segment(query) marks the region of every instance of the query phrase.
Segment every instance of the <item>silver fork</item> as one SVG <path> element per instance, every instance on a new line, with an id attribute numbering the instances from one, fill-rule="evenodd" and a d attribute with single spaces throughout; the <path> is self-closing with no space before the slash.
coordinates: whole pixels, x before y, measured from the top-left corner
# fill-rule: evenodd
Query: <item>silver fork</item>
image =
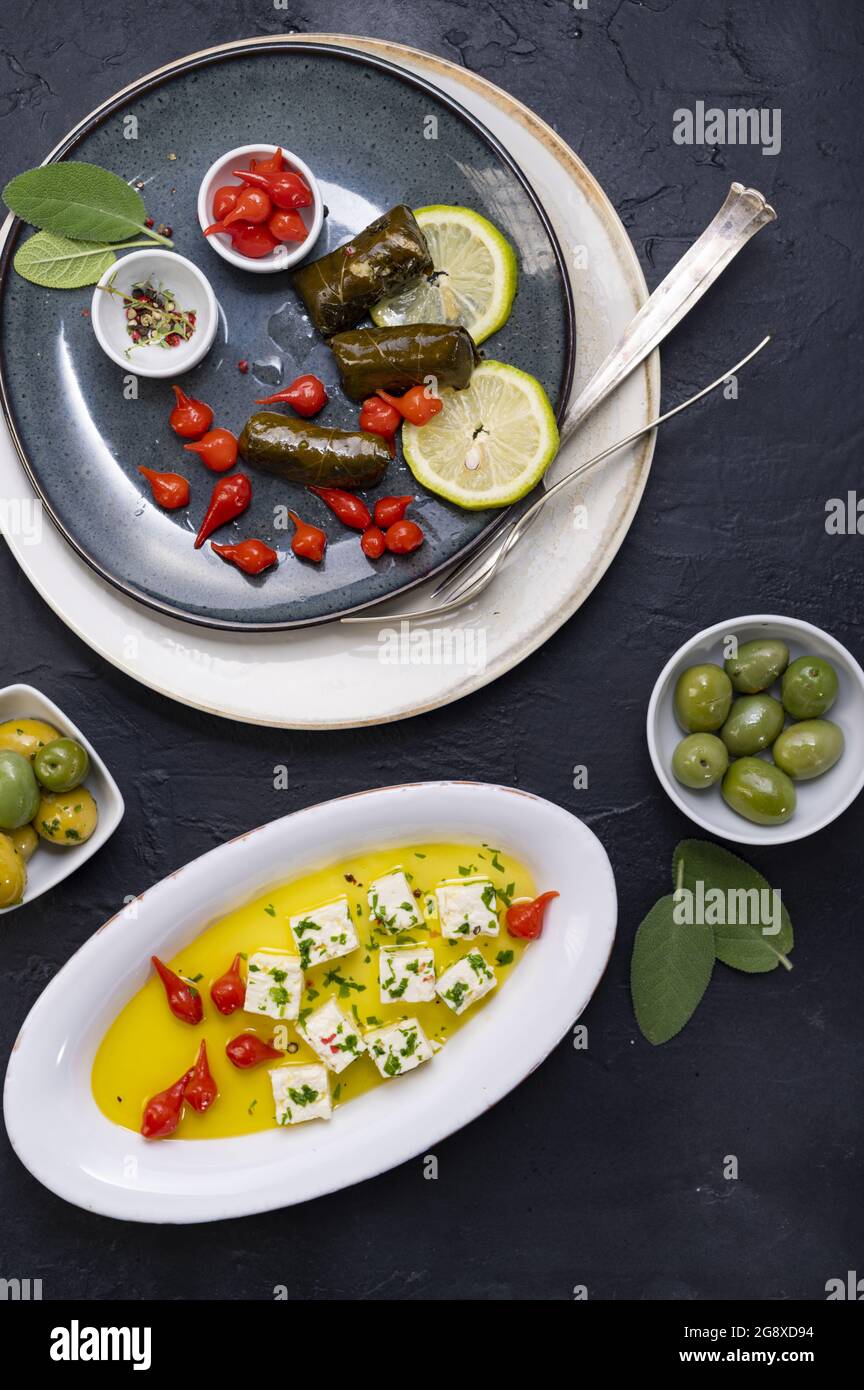
<path id="1" fill-rule="evenodd" d="M 735 182 L 711 223 L 660 284 L 626 328 L 625 333 L 566 412 L 560 431 L 560 444 L 564 445 L 588 416 L 640 364 L 679 323 L 752 236 L 777 216 L 760 192 Z M 753 352 L 702 391 L 594 457 L 550 487 L 541 484 L 540 497 L 516 518 L 507 512 L 479 547 L 453 568 L 431 595 L 441 601 L 432 607 L 399 615 L 406 620 L 440 616 L 478 596 L 491 580 L 501 561 L 523 535 L 548 499 L 605 458 L 712 391 L 765 346 L 766 338 Z M 393 615 L 374 612 L 341 618 L 342 623 L 371 624 L 391 621 Z"/>

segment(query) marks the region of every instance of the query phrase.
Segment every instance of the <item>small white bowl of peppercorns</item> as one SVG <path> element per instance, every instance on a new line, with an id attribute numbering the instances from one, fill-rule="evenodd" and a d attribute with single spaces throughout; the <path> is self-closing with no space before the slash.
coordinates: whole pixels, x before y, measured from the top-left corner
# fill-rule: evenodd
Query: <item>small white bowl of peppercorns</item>
<path id="1" fill-rule="evenodd" d="M 97 339 L 104 352 L 117 364 L 133 374 L 154 378 L 176 377 L 197 365 L 211 348 L 218 324 L 218 311 L 215 297 L 207 278 L 191 261 L 171 251 L 147 248 L 122 257 L 105 272 L 94 289 L 90 319 Z"/>

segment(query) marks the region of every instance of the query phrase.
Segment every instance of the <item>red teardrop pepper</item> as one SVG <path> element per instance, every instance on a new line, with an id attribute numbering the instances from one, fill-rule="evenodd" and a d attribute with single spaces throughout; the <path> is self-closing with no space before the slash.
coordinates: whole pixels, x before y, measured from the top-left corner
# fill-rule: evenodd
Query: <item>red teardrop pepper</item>
<path id="1" fill-rule="evenodd" d="M 211 548 L 224 560 L 233 564 L 244 573 L 255 576 L 278 563 L 278 553 L 265 543 L 257 538 L 250 538 L 235 544 L 220 544 L 211 541 Z"/>
<path id="2" fill-rule="evenodd" d="M 407 554 L 418 548 L 424 542 L 424 532 L 414 521 L 403 519 L 392 524 L 385 533 L 386 548 L 393 553 L 400 554 Z"/>
<path id="3" fill-rule="evenodd" d="M 288 209 L 278 209 L 268 219 L 268 228 L 277 241 L 283 242 L 302 243 L 308 238 L 309 231 L 301 216 L 295 211 Z"/>
<path id="4" fill-rule="evenodd" d="M 213 412 L 209 405 L 186 395 L 179 386 L 173 384 L 172 389 L 175 393 L 176 403 L 169 414 L 169 424 L 177 434 L 186 439 L 199 439 L 210 427 L 213 420 Z"/>
<path id="5" fill-rule="evenodd" d="M 403 418 L 416 426 L 423 426 L 443 409 L 443 401 L 438 397 L 431 394 L 425 386 L 419 385 L 410 388 L 402 397 L 395 397 L 379 389 L 377 395 L 396 409 Z"/>
<path id="6" fill-rule="evenodd" d="M 298 557 L 318 563 L 323 560 L 327 542 L 326 534 L 319 528 L 302 520 L 296 512 L 289 511 L 289 515 L 295 526 L 295 532 L 291 542 L 291 549 Z"/>
<path id="7" fill-rule="evenodd" d="M 555 890 L 542 894 L 531 902 L 514 904 L 508 908 L 506 915 L 507 932 L 514 937 L 530 940 L 536 939 L 542 933 L 545 912 L 548 902 L 560 896 Z"/>
<path id="8" fill-rule="evenodd" d="M 221 221 L 235 206 L 241 189 L 236 186 L 226 185 L 217 189 L 213 196 L 213 214 L 217 221 Z"/>
<path id="9" fill-rule="evenodd" d="M 372 518 L 366 504 L 352 493 L 341 489 L 309 485 L 308 490 L 322 499 L 344 525 L 352 529 L 363 531 L 370 526 Z"/>
<path id="10" fill-rule="evenodd" d="M 221 1014 L 228 1016 L 244 1005 L 245 999 L 245 986 L 240 973 L 241 954 L 236 954 L 228 971 L 211 984 L 210 993 L 212 1002 Z"/>
<path id="11" fill-rule="evenodd" d="M 209 504 L 194 544 L 196 549 L 201 547 L 214 530 L 235 519 L 247 509 L 251 501 L 252 491 L 249 479 L 245 475 L 237 473 L 222 479 L 214 487 Z"/>
<path id="12" fill-rule="evenodd" d="M 147 1102 L 142 1119 L 141 1134 L 147 1139 L 162 1139 L 175 1131 L 182 1117 L 185 1090 L 193 1072 L 188 1071 L 170 1087 L 154 1096 Z"/>
<path id="13" fill-rule="evenodd" d="M 233 248 L 243 255 L 255 259 L 261 258 L 271 253 L 279 243 L 266 225 L 241 222 L 224 228 L 232 240 Z"/>
<path id="14" fill-rule="evenodd" d="M 240 1069 L 248 1069 L 269 1060 L 278 1060 L 285 1055 L 252 1033 L 241 1033 L 226 1044 L 226 1054 L 233 1065 Z"/>
<path id="15" fill-rule="evenodd" d="M 145 466 L 140 466 L 138 470 L 149 482 L 154 502 L 159 506 L 167 510 L 173 510 L 187 505 L 190 498 L 190 488 L 188 480 L 178 474 L 171 472 L 158 472 Z"/>
<path id="16" fill-rule="evenodd" d="M 268 174 L 273 174 L 282 172 L 285 167 L 282 147 L 277 147 L 274 153 L 270 155 L 265 159 L 260 161 L 250 160 L 250 170 L 256 170 L 261 173 Z"/>
<path id="17" fill-rule="evenodd" d="M 308 418 L 315 415 L 327 404 L 328 396 L 323 383 L 315 375 L 307 374 L 297 378 L 287 386 L 270 396 L 256 400 L 256 404 L 288 403 L 301 417 Z"/>
<path id="18" fill-rule="evenodd" d="M 395 456 L 395 433 L 401 424 L 402 418 L 399 411 L 377 396 L 372 396 L 364 401 L 361 408 L 359 423 L 360 429 L 381 436 L 387 443 L 391 458 Z"/>
<path id="19" fill-rule="evenodd" d="M 360 544 L 364 554 L 370 559 L 377 560 L 382 556 L 386 548 L 386 537 L 380 528 L 374 525 L 367 528 L 361 537 Z"/>
<path id="20" fill-rule="evenodd" d="M 276 207 L 284 209 L 295 209 L 311 206 L 313 202 L 312 194 L 308 186 L 300 175 L 292 171 L 285 170 L 273 173 L 262 173 L 259 167 L 256 171 L 242 170 L 233 170 L 232 174 L 246 184 L 263 189 L 269 195 Z"/>
<path id="21" fill-rule="evenodd" d="M 202 1039 L 194 1068 L 188 1075 L 189 1079 L 185 1088 L 185 1099 L 198 1113 L 204 1113 L 212 1104 L 218 1096 L 218 1089 L 209 1068 L 206 1049 L 206 1042 Z"/>
<path id="22" fill-rule="evenodd" d="M 238 443 L 234 434 L 223 428 L 210 429 L 198 442 L 187 443 L 183 446 L 185 450 L 195 452 L 210 470 L 216 472 L 224 472 L 233 467 L 237 460 L 238 452 Z"/>
<path id="23" fill-rule="evenodd" d="M 228 228 L 236 222 L 247 222 L 253 224 L 265 222 L 270 216 L 273 210 L 272 201 L 267 193 L 259 188 L 246 188 L 239 192 L 235 205 L 222 220 L 222 228 Z"/>
<path id="24" fill-rule="evenodd" d="M 403 519 L 408 507 L 414 500 L 413 496 L 388 496 L 378 499 L 374 507 L 374 515 L 375 525 L 386 531 L 394 523 Z"/>
<path id="25" fill-rule="evenodd" d="M 184 980 L 154 955 L 150 958 L 165 988 L 168 1005 L 171 1011 L 179 1020 L 194 1025 L 201 1022 L 203 1015 L 203 1006 L 200 994 L 192 985 Z"/>

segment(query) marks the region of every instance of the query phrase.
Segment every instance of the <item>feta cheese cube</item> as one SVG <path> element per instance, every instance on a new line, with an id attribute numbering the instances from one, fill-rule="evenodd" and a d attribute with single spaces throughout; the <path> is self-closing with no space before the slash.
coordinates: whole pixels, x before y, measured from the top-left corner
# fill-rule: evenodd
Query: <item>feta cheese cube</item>
<path id="1" fill-rule="evenodd" d="M 394 933 L 406 931 L 423 925 L 422 915 L 405 872 L 399 867 L 388 874 L 370 883 L 368 890 L 369 916 L 379 925 Z"/>
<path id="2" fill-rule="evenodd" d="M 317 1054 L 331 1071 L 338 1073 L 344 1070 L 357 1057 L 367 1049 L 354 1020 L 343 1012 L 333 998 L 309 1014 L 302 1023 L 297 1023 L 297 1032 Z"/>
<path id="3" fill-rule="evenodd" d="M 413 1018 L 407 1018 L 367 1032 L 365 1039 L 371 1057 L 382 1076 L 389 1078 L 405 1073 L 432 1058 L 433 1050 L 418 1021 Z"/>
<path id="4" fill-rule="evenodd" d="M 330 1120 L 332 1111 L 327 1068 L 317 1064 L 281 1065 L 270 1070 L 269 1074 L 274 1098 L 276 1123 L 281 1126 L 296 1124 L 318 1118 Z"/>
<path id="5" fill-rule="evenodd" d="M 429 1002 L 435 999 L 435 959 L 432 947 L 411 945 L 397 948 L 382 947 L 379 953 L 379 984 L 381 1001 L 385 1003 L 401 1000 L 408 1002 Z"/>
<path id="6" fill-rule="evenodd" d="M 263 1014 L 276 1019 L 296 1019 L 299 1013 L 301 995 L 303 988 L 303 977 L 299 959 L 296 955 L 275 951 L 260 951 L 251 955 L 248 960 L 244 1010 L 251 1013 Z"/>
<path id="7" fill-rule="evenodd" d="M 496 987 L 497 976 L 478 949 L 460 958 L 441 975 L 437 984 L 437 994 L 456 1014 L 460 1014 Z"/>
<path id="8" fill-rule="evenodd" d="M 313 911 L 290 917 L 290 927 L 299 951 L 301 968 L 305 969 L 329 960 L 349 954 L 359 946 L 359 941 L 351 916 L 347 897 L 342 897 Z"/>
<path id="9" fill-rule="evenodd" d="M 484 878 L 445 881 L 435 888 L 442 936 L 452 939 L 470 938 L 480 935 L 497 936 L 499 931 L 497 898 L 491 881 Z"/>

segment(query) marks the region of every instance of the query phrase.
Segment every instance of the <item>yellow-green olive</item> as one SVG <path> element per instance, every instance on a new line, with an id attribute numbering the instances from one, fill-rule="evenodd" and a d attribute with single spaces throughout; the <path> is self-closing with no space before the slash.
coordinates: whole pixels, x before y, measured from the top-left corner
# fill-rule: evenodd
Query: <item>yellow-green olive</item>
<path id="1" fill-rule="evenodd" d="M 765 693 L 738 697 L 733 703 L 728 717 L 719 734 L 732 757 L 755 754 L 772 744 L 781 732 L 785 719 L 785 714 L 782 703 Z"/>
<path id="2" fill-rule="evenodd" d="M 745 756 L 732 763 L 723 779 L 722 794 L 730 808 L 752 822 L 762 825 L 780 825 L 789 820 L 796 807 L 797 797 L 794 785 L 785 772 L 773 764 L 756 757 Z"/>
<path id="3" fill-rule="evenodd" d="M 796 720 L 807 720 L 821 717 L 829 710 L 836 700 L 839 684 L 836 672 L 829 662 L 821 658 L 808 656 L 798 658 L 789 665 L 783 677 L 781 691 L 782 702 L 791 717 Z"/>
<path id="4" fill-rule="evenodd" d="M 778 639 L 755 639 L 740 645 L 736 656 L 728 658 L 723 665 L 737 693 L 754 694 L 767 689 L 783 674 L 789 662 L 789 650 L 785 643 Z"/>
<path id="5" fill-rule="evenodd" d="M 712 732 L 720 728 L 726 720 L 732 700 L 732 686 L 728 675 L 717 664 L 701 664 L 689 668 L 682 673 L 675 686 L 674 705 L 676 716 L 682 728 L 687 732 Z"/>
<path id="6" fill-rule="evenodd" d="M 43 721 L 32 719 L 13 719 L 0 724 L 0 749 L 8 749 L 19 753 L 31 761 L 40 748 L 57 739 L 60 735 L 54 727 Z"/>
<path id="7" fill-rule="evenodd" d="M 724 774 L 728 766 L 729 756 L 725 744 L 713 733 L 695 733 L 687 736 L 678 744 L 673 754 L 672 767 L 674 775 L 681 784 L 691 789 L 701 789 L 715 784 Z"/>
<path id="8" fill-rule="evenodd" d="M 780 734 L 773 747 L 773 757 L 778 766 L 795 781 L 804 781 L 820 776 L 835 765 L 844 751 L 845 742 L 842 730 L 832 721 L 814 719 L 793 724 Z"/>
<path id="9" fill-rule="evenodd" d="M 80 787 L 68 793 L 47 794 L 42 797 L 34 824 L 40 836 L 50 843 L 70 847 L 80 845 L 90 838 L 97 826 L 98 812 L 95 800 L 86 788 Z"/>
<path id="10" fill-rule="evenodd" d="M 8 833 L 9 838 L 17 851 L 24 861 L 28 862 L 38 845 L 39 838 L 32 825 L 28 824 Z"/>
<path id="11" fill-rule="evenodd" d="M 18 853 L 10 837 L 0 833 L 0 908 L 11 907 L 21 902 L 26 888 L 27 874 L 25 861 Z"/>

